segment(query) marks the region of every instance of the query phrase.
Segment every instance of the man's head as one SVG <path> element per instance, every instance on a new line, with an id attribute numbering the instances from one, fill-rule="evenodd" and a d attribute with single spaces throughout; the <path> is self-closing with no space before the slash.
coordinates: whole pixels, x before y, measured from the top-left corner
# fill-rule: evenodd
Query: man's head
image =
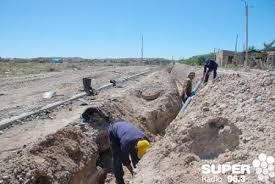
<path id="1" fill-rule="evenodd" d="M 188 74 L 188 78 L 192 80 L 195 78 L 195 72 L 191 72 Z"/>
<path id="2" fill-rule="evenodd" d="M 136 146 L 137 148 L 137 155 L 140 160 L 143 156 L 151 146 L 149 142 L 146 140 L 142 139 L 138 141 Z"/>
<path id="3" fill-rule="evenodd" d="M 210 61 L 209 59 L 208 59 L 204 61 L 203 64 L 205 66 L 209 65 Z"/>

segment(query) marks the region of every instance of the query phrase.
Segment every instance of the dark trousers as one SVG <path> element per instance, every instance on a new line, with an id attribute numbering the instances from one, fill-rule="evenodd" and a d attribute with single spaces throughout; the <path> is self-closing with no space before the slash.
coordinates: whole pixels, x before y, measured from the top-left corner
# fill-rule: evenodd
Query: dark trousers
<path id="1" fill-rule="evenodd" d="M 124 173 L 121 159 L 119 155 L 120 151 L 120 148 L 116 145 L 112 144 L 112 155 L 113 167 L 113 171 L 116 179 L 116 183 L 119 184 L 124 184 L 124 180 L 123 177 Z"/>
<path id="2" fill-rule="evenodd" d="M 123 164 L 120 156 L 122 155 L 120 145 L 117 144 L 118 141 L 116 140 L 115 139 L 112 133 L 113 132 L 109 132 L 109 136 L 111 144 L 112 153 L 113 171 L 116 179 L 116 183 L 119 184 L 124 184 L 124 180 L 123 177 L 124 173 L 123 168 Z M 136 151 L 133 149 L 130 153 L 132 163 L 134 168 L 135 168 L 137 163 L 138 163 L 139 159 L 138 159 Z"/>
<path id="3" fill-rule="evenodd" d="M 213 78 L 215 79 L 217 76 L 217 67 L 213 68 L 213 69 L 208 71 L 205 75 L 204 83 L 208 82 L 209 76 L 212 71 L 213 71 Z"/>
<path id="4" fill-rule="evenodd" d="M 122 161 L 120 157 L 121 153 L 120 145 L 117 144 L 118 140 L 117 141 L 113 134 L 111 130 L 109 128 L 109 136 L 111 147 L 112 154 L 112 158 L 113 172 L 115 176 L 117 184 L 124 184 L 124 182 L 123 177 L 124 173 L 122 165 Z"/>
<path id="5" fill-rule="evenodd" d="M 123 169 L 123 165 L 122 161 L 120 157 L 120 153 L 121 151 L 118 145 L 114 144 L 111 143 L 112 151 L 113 166 L 113 170 L 116 180 L 117 184 L 124 184 L 124 181 L 123 177 L 124 173 Z M 132 163 L 134 168 L 135 168 L 139 160 L 137 156 L 137 154 L 134 149 L 130 154 Z"/>

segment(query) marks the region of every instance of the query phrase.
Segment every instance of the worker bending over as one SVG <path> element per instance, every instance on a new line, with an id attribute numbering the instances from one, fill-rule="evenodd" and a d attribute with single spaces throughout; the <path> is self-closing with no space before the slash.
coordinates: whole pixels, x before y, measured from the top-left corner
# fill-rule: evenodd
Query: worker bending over
<path id="1" fill-rule="evenodd" d="M 218 65 L 214 60 L 206 60 L 204 64 L 203 82 L 206 83 L 208 82 L 209 76 L 212 71 L 213 71 L 213 78 L 215 79 L 217 75 L 217 71 Z"/>
<path id="2" fill-rule="evenodd" d="M 143 132 L 130 123 L 125 121 L 121 121 L 115 123 L 111 125 L 108 131 L 111 144 L 112 153 L 113 159 L 114 174 L 116 179 L 116 184 L 124 184 L 124 181 L 123 177 L 124 173 L 122 164 L 127 167 L 133 176 L 133 168 L 135 168 L 138 162 L 146 152 L 151 145 L 150 144 L 147 138 Z M 132 157 L 130 162 L 129 156 Z M 131 165 L 131 161 L 132 161 L 133 167 Z"/>

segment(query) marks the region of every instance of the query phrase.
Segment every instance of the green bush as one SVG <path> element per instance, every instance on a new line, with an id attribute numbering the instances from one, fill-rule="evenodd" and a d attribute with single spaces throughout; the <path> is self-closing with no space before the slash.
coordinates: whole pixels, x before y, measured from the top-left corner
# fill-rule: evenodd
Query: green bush
<path id="1" fill-rule="evenodd" d="M 190 58 L 185 60 L 182 60 L 179 62 L 192 65 L 203 65 L 203 61 L 204 62 L 206 58 L 203 56 L 194 56 Z"/>
<path id="2" fill-rule="evenodd" d="M 187 59 L 184 59 L 184 58 L 179 61 L 180 62 L 185 64 L 196 65 L 203 65 L 203 62 L 208 59 L 215 60 L 215 53 L 212 52 L 207 54 L 202 55 L 198 55 L 191 57 Z"/>

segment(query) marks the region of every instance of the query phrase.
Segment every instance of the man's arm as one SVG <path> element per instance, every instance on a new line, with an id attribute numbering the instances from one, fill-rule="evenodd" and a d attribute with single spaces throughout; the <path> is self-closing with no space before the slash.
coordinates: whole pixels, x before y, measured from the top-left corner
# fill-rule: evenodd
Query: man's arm
<path id="1" fill-rule="evenodd" d="M 204 81 L 205 80 L 205 76 L 206 76 L 209 70 L 210 69 L 206 66 L 204 66 L 204 71 L 202 79 Z"/>
<path id="2" fill-rule="evenodd" d="M 129 157 L 129 152 L 124 150 L 121 150 L 121 159 L 124 166 L 130 165 L 131 163 Z"/>
<path id="3" fill-rule="evenodd" d="M 130 171 L 131 175 L 133 175 L 133 169 L 131 165 L 132 164 L 130 164 L 126 166 L 129 171 Z"/>
<path id="4" fill-rule="evenodd" d="M 203 75 L 205 75 L 207 68 L 206 64 L 205 66 L 204 64 L 204 70 Z"/>
<path id="5" fill-rule="evenodd" d="M 187 86 L 183 85 L 181 90 L 180 95 L 183 99 L 184 98 L 186 89 L 186 87 Z"/>
<path id="6" fill-rule="evenodd" d="M 127 167 L 127 168 L 133 176 L 133 169 L 131 165 L 131 160 L 130 162 L 129 155 L 130 155 L 129 151 L 128 151 L 125 149 L 123 149 L 121 153 L 121 157 L 123 165 Z"/>
<path id="7" fill-rule="evenodd" d="M 188 98 L 189 96 L 190 98 L 192 91 L 192 81 L 189 79 L 187 79 L 186 82 L 186 87 L 185 92 Z"/>

